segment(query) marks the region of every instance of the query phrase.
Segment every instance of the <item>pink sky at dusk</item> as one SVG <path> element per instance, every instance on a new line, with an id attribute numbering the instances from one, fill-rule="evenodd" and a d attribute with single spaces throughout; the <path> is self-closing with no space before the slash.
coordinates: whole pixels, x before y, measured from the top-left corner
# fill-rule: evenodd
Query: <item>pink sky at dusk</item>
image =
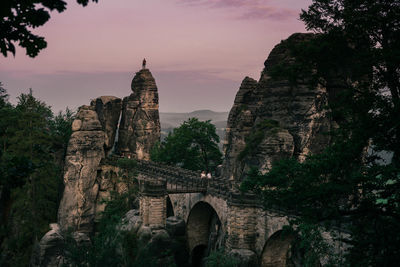
<path id="1" fill-rule="evenodd" d="M 52 106 L 54 111 L 64 110 L 67 106 L 74 109 L 81 105 L 90 103 L 90 99 L 103 95 L 127 96 L 131 93 L 130 83 L 134 73 L 140 69 L 143 57 L 147 59 L 148 67 L 155 77 L 159 92 L 161 112 L 183 112 L 201 109 L 209 109 L 217 111 L 229 111 L 242 79 L 247 75 L 258 80 L 263 67 L 263 63 L 274 46 L 294 32 L 305 32 L 304 24 L 298 19 L 300 11 L 307 8 L 312 0 L 134 0 L 100 0 L 97 4 L 91 3 L 85 8 L 77 5 L 75 0 L 68 0 L 67 10 L 60 14 L 52 12 L 49 22 L 35 31 L 46 38 L 48 45 L 36 58 L 29 58 L 22 49 L 18 49 L 15 57 L 0 57 L 0 80 L 8 91 L 11 102 L 16 103 L 16 96 L 32 87 L 35 96 Z"/>

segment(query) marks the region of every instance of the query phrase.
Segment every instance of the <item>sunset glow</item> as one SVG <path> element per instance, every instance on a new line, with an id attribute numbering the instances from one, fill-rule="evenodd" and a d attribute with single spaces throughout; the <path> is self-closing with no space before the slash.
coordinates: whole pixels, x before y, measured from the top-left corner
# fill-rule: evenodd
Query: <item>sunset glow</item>
<path id="1" fill-rule="evenodd" d="M 180 112 L 201 109 L 210 109 L 218 111 L 228 111 L 232 105 L 235 94 L 246 75 L 258 79 L 266 58 L 273 47 L 294 32 L 305 32 L 304 24 L 298 18 L 301 9 L 307 8 L 311 1 L 307 0 L 218 0 L 148 0 L 144 1 L 120 0 L 99 0 L 99 4 L 91 3 L 85 8 L 77 5 L 75 0 L 70 0 L 66 11 L 60 14 L 54 12 L 49 22 L 35 31 L 46 38 L 48 45 L 36 58 L 29 58 L 22 49 L 18 49 L 15 57 L 0 58 L 0 80 L 10 95 L 10 99 L 14 104 L 18 95 L 32 87 L 34 95 L 52 106 L 54 111 L 89 103 L 91 99 L 101 95 L 112 95 L 123 97 L 130 94 L 130 82 L 135 72 L 140 68 L 142 59 L 145 57 L 158 85 L 160 98 L 160 112 Z"/>

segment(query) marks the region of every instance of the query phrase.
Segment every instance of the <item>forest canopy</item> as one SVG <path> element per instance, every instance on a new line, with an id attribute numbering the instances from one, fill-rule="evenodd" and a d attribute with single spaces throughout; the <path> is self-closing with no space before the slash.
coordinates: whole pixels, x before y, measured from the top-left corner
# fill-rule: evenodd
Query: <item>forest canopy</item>
<path id="1" fill-rule="evenodd" d="M 34 97 L 32 90 L 19 96 L 17 106 L 9 103 L 6 89 L 0 84 L 0 216 L 0 245 L 1 249 L 0 266 L 28 266 L 32 248 L 48 230 L 49 222 L 56 221 L 58 205 L 63 189 L 62 172 L 63 160 L 71 131 L 71 125 L 73 118 L 73 114 L 69 109 L 55 116 L 48 105 Z"/>

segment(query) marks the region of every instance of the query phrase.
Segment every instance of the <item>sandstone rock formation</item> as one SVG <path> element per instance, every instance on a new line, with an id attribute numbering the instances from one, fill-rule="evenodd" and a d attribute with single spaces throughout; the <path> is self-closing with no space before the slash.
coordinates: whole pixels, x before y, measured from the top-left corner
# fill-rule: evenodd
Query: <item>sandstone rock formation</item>
<path id="1" fill-rule="evenodd" d="M 127 212 L 122 219 L 122 221 L 120 229 L 122 231 L 132 231 L 136 233 L 140 228 L 142 225 L 142 219 L 139 213 L 140 213 L 139 210 L 133 209 Z"/>
<path id="2" fill-rule="evenodd" d="M 51 230 L 45 234 L 33 252 L 32 261 L 29 265 L 37 267 L 44 266 L 49 266 L 56 267 L 63 266 L 64 262 L 63 250 L 64 246 L 64 239 L 58 224 L 50 224 Z"/>
<path id="3" fill-rule="evenodd" d="M 126 180 L 120 179 L 123 171 L 114 164 L 110 164 L 108 156 L 114 151 L 114 146 L 118 147 L 123 156 L 131 156 L 140 159 L 149 159 L 150 148 L 160 139 L 160 126 L 158 108 L 158 97 L 157 88 L 153 77 L 148 69 L 143 69 L 137 73 L 132 82 L 132 94 L 124 99 L 123 108 L 121 99 L 111 96 L 103 96 L 93 99 L 90 106 L 80 106 L 76 118 L 72 124 L 72 134 L 70 138 L 65 159 L 64 176 L 65 188 L 58 212 L 58 224 L 52 224 L 52 229 L 42 238 L 32 258 L 32 264 L 36 266 L 58 266 L 62 264 L 63 236 L 65 232 L 71 230 L 74 238 L 77 243 L 91 242 L 89 236 L 93 235 L 94 226 L 105 206 L 102 200 L 107 199 L 112 191 L 125 192 L 129 188 Z M 141 225 L 141 219 L 137 211 L 133 210 L 126 215 L 121 226 L 121 231 L 137 231 Z M 121 122 L 120 132 L 118 130 L 118 123 L 121 116 Z"/>
<path id="4" fill-rule="evenodd" d="M 105 144 L 105 154 L 108 155 L 112 148 L 113 148 L 119 120 L 120 116 L 122 103 L 121 99 L 113 96 L 102 96 L 97 98 L 91 102 L 91 106 L 93 106 L 98 116 L 98 118 L 102 126 L 102 128 L 106 135 Z"/>
<path id="5" fill-rule="evenodd" d="M 72 227 L 74 231 L 86 232 L 92 232 L 93 221 L 95 214 L 95 207 L 94 203 L 96 202 L 99 186 L 96 182 L 97 172 L 98 167 L 101 160 L 105 156 L 104 147 L 106 137 L 94 107 L 92 106 L 80 106 L 76 119 L 73 121 L 72 128 L 73 132 L 68 145 L 65 161 L 64 183 L 65 187 L 62 200 L 61 200 L 58 213 L 58 218 L 61 229 L 65 231 Z"/>
<path id="6" fill-rule="evenodd" d="M 158 108 L 158 94 L 155 81 L 148 69 L 143 69 L 137 73 L 133 79 L 131 87 L 133 92 L 129 97 L 124 98 L 123 105 L 121 99 L 111 96 L 102 96 L 92 101 L 90 106 L 81 106 L 72 125 L 73 132 L 70 139 L 66 155 L 64 179 L 65 187 L 58 214 L 58 219 L 62 232 L 70 228 L 81 233 L 91 233 L 94 221 L 104 209 L 104 205 L 101 200 L 107 198 L 112 190 L 123 192 L 127 187 L 117 181 L 118 168 L 100 164 L 101 160 L 111 153 L 115 143 L 122 155 L 134 157 L 140 159 L 149 159 L 150 148 L 160 139 L 160 126 Z M 115 141 L 120 113 L 121 115 L 121 122 L 117 143 Z"/>
<path id="7" fill-rule="evenodd" d="M 265 173 L 275 160 L 293 156 L 300 160 L 304 160 L 307 155 L 320 152 L 330 141 L 328 136 L 324 134 L 332 128 L 334 124 L 324 108 L 328 100 L 327 89 L 322 87 L 310 88 L 309 83 L 310 77 L 299 77 L 294 84 L 282 74 L 277 78 L 271 76 L 272 71 L 276 71 L 277 64 L 289 66 L 294 64 L 295 58 L 291 55 L 288 47 L 289 43 L 300 43 L 314 36 L 311 34 L 294 34 L 274 47 L 265 63 L 265 67 L 258 82 L 248 77 L 244 79 L 236 97 L 228 119 L 225 146 L 224 144 L 225 158 L 223 172 L 224 177 L 240 181 L 247 170 L 253 165 Z"/>
<path id="8" fill-rule="evenodd" d="M 143 69 L 136 73 L 136 74 L 132 81 L 131 88 L 133 92 L 130 96 L 123 98 L 123 104 L 121 122 L 119 130 L 118 143 L 118 152 L 122 155 L 139 159 L 150 160 L 150 151 L 156 142 L 160 140 L 160 126 L 158 106 L 158 93 L 156 84 L 151 72 L 147 69 Z"/>
<path id="9" fill-rule="evenodd" d="M 171 216 L 166 219 L 166 227 L 165 227 L 168 233 L 173 237 L 180 236 L 184 236 L 186 232 L 186 224 L 184 220 L 179 217 L 175 216 Z"/>

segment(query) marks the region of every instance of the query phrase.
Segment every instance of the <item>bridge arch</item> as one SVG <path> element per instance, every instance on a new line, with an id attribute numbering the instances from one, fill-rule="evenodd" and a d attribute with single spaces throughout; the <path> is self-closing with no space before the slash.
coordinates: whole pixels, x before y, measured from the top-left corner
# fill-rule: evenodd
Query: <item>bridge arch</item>
<path id="1" fill-rule="evenodd" d="M 166 216 L 167 218 L 171 216 L 175 216 L 175 213 L 173 205 L 171 200 L 168 194 L 166 197 Z"/>
<path id="2" fill-rule="evenodd" d="M 279 230 L 272 235 L 266 242 L 261 256 L 261 267 L 277 267 L 296 266 L 300 266 L 297 264 L 301 263 L 301 258 L 300 253 L 294 251 L 293 246 L 296 239 L 296 235 L 292 233 Z"/>
<path id="3" fill-rule="evenodd" d="M 294 240 L 294 235 L 290 233 L 285 233 L 281 230 L 274 233 L 267 241 L 264 247 L 261 257 L 261 267 L 285 267 L 289 265 L 289 260 L 291 252 L 291 247 Z"/>
<path id="4" fill-rule="evenodd" d="M 201 266 L 201 262 L 204 257 L 208 255 L 210 251 L 216 249 L 217 243 L 219 238 L 223 232 L 221 221 L 215 209 L 208 203 L 203 201 L 198 201 L 193 207 L 190 211 L 187 221 L 187 231 L 188 245 L 191 257 L 192 266 Z"/>

